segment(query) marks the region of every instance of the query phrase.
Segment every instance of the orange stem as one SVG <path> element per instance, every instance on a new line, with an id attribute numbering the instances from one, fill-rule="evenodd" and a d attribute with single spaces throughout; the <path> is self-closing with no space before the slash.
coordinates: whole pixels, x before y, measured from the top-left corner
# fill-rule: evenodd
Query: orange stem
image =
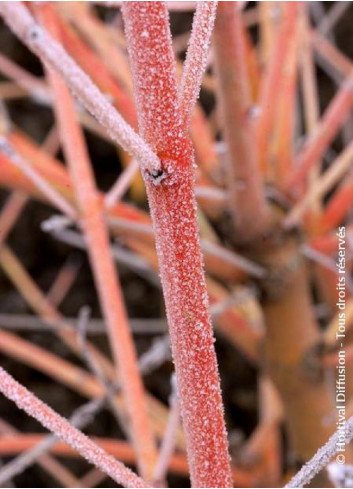
<path id="1" fill-rule="evenodd" d="M 69 167 L 80 211 L 80 222 L 88 247 L 88 252 L 102 308 L 107 324 L 110 341 L 115 361 L 119 368 L 122 390 L 125 400 L 126 409 L 130 416 L 131 430 L 130 434 L 134 448 L 136 449 L 139 470 L 145 480 L 151 480 L 156 457 L 156 450 L 147 414 L 146 403 L 142 380 L 138 368 L 137 358 L 120 285 L 110 251 L 109 235 L 105 223 L 103 203 L 96 188 L 93 174 L 81 128 L 76 121 L 74 105 L 70 93 L 58 76 L 51 70 L 47 70 L 54 96 L 56 117 L 64 150 Z M 38 8 L 38 13 L 41 20 L 52 36 L 60 41 L 60 32 L 50 4 L 45 4 Z"/>

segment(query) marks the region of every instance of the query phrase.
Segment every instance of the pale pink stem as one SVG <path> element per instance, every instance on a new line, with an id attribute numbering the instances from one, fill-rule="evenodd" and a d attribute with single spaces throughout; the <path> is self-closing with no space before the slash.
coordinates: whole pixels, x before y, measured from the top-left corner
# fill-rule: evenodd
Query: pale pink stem
<path id="1" fill-rule="evenodd" d="M 268 164 L 269 137 L 272 129 L 276 113 L 275 109 L 276 105 L 275 103 L 282 79 L 281 75 L 290 44 L 291 40 L 295 34 L 296 20 L 300 5 L 300 2 L 283 2 L 283 17 L 276 36 L 276 40 L 265 72 L 262 81 L 260 89 L 259 100 L 260 115 L 256 124 L 256 135 L 258 147 L 258 155 L 260 167 L 264 170 Z"/>
<path id="2" fill-rule="evenodd" d="M 120 201 L 139 169 L 139 164 L 136 159 L 132 159 L 129 164 L 121 174 L 115 183 L 111 188 L 105 195 L 105 205 L 107 209 L 112 208 L 116 203 Z"/>
<path id="3" fill-rule="evenodd" d="M 61 196 L 34 168 L 31 164 L 27 161 L 17 152 L 6 138 L 2 136 L 0 139 L 0 150 L 4 155 L 8 157 L 9 161 L 17 167 L 24 173 L 52 204 L 68 217 L 74 221 L 77 217 L 76 210 L 70 205 L 66 199 Z"/>
<path id="4" fill-rule="evenodd" d="M 0 218 L 0 246 L 6 241 L 7 237 L 16 221 L 21 213 L 25 205 L 28 201 L 27 195 L 20 191 L 13 191 L 9 197 L 1 211 Z"/>
<path id="5" fill-rule="evenodd" d="M 0 367 L 0 390 L 7 398 L 11 400 L 21 409 L 41 423 L 45 427 L 77 451 L 88 461 L 104 472 L 119 484 L 125 487 L 138 488 L 148 487 L 144 481 L 124 465 L 106 452 L 81 432 L 72 426 L 69 422 L 40 400 L 23 386 L 12 378 L 5 370 Z"/>
<path id="6" fill-rule="evenodd" d="M 169 465 L 170 459 L 173 453 L 175 445 L 176 437 L 180 422 L 180 414 L 178 398 L 176 388 L 174 385 L 169 404 L 170 408 L 165 433 L 161 445 L 158 459 L 154 474 L 155 485 L 159 487 L 163 482 L 165 480 Z"/>
<path id="7" fill-rule="evenodd" d="M 210 42 L 216 14 L 217 5 L 217 1 L 199 1 L 194 16 L 192 31 L 190 38 L 182 75 L 180 94 L 180 102 L 183 119 L 186 127 L 189 128 L 191 123 L 194 108 L 199 95 L 203 75 L 205 71 L 207 64 Z"/>
<path id="8" fill-rule="evenodd" d="M 258 238 L 269 226 L 269 211 L 265 195 L 262 179 L 258 167 L 258 155 L 255 140 L 254 122 L 251 116 L 252 112 L 250 86 L 246 61 L 245 41 L 242 26 L 241 14 L 233 2 L 221 2 L 219 5 L 214 34 L 215 64 L 219 89 L 217 93 L 220 103 L 222 119 L 224 123 L 224 136 L 227 147 L 227 167 L 228 206 L 231 212 L 233 228 L 237 235 L 236 239 L 246 241 Z"/>
<path id="9" fill-rule="evenodd" d="M 161 165 L 159 159 L 153 152 L 146 142 L 141 139 L 111 104 L 89 77 L 51 36 L 37 24 L 31 14 L 21 2 L 0 2 L 0 14 L 11 29 L 35 54 L 59 73 L 78 99 L 106 130 L 110 137 L 136 158 L 140 163 L 142 169 L 151 172 L 159 172 Z"/>
<path id="10" fill-rule="evenodd" d="M 27 91 L 33 96 L 42 101 L 47 102 L 50 100 L 50 94 L 44 82 L 34 76 L 0 53 L 0 72 L 7 77 L 13 80 L 18 85 Z"/>

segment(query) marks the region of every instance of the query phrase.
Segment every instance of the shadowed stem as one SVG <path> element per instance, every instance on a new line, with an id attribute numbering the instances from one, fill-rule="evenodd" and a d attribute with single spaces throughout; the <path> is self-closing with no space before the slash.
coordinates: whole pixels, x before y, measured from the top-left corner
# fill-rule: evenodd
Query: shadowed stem
<path id="1" fill-rule="evenodd" d="M 269 212 L 258 167 L 256 146 L 254 142 L 255 134 L 253 127 L 250 87 L 246 65 L 245 44 L 243 33 L 241 14 L 234 2 L 220 2 L 217 15 L 214 34 L 216 65 L 219 88 L 218 94 L 220 101 L 224 123 L 224 134 L 228 149 L 227 182 L 229 193 L 229 203 L 233 221 L 233 227 L 237 234 L 244 241 L 252 240 L 259 236 L 269 225 Z"/>

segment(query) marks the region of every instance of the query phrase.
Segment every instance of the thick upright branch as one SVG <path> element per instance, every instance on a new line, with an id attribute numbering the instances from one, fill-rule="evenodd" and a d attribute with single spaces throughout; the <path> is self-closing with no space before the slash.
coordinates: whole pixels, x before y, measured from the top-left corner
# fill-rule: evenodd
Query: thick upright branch
<path id="1" fill-rule="evenodd" d="M 244 40 L 240 14 L 234 2 L 219 2 L 214 34 L 216 66 L 219 86 L 218 95 L 221 105 L 221 111 L 224 121 L 224 135 L 228 150 L 228 162 L 227 166 L 228 176 L 227 181 L 229 193 L 230 210 L 232 214 L 235 229 L 242 241 L 249 241 L 260 235 L 267 228 L 269 221 L 269 210 L 265 199 L 264 190 L 257 164 L 257 153 L 254 135 L 251 105 L 250 84 L 248 78 Z"/>
<path id="2" fill-rule="evenodd" d="M 196 204 L 193 189 L 193 152 L 181 114 L 175 67 L 166 7 L 163 2 L 127 2 L 122 4 L 133 74 L 141 134 L 161 158 L 163 172 L 156 174 L 144 174 L 156 236 L 156 241 L 171 338 L 173 356 L 176 369 L 178 390 L 186 437 L 188 455 L 193 487 L 232 487 L 217 364 L 214 347 L 214 341 L 210 318 L 196 218 Z"/>

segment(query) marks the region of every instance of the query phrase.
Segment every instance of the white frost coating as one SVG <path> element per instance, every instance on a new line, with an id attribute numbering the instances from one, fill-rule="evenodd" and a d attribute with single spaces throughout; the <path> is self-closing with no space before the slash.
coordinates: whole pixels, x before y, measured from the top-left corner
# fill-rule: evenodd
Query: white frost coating
<path id="1" fill-rule="evenodd" d="M 190 126 L 193 110 L 199 95 L 203 75 L 206 68 L 210 42 L 216 14 L 217 5 L 217 1 L 202 1 L 197 3 L 197 7 L 194 16 L 192 31 L 190 38 L 182 75 L 180 95 L 180 102 L 183 118 L 187 127 Z"/>
<path id="2" fill-rule="evenodd" d="M 316 453 L 300 470 L 290 481 L 284 488 L 296 488 L 303 487 L 309 483 L 323 468 L 327 466 L 330 461 L 337 451 L 337 443 L 339 439 L 339 433 L 335 432 L 330 438 Z M 350 443 L 353 438 L 353 416 L 348 419 L 345 426 L 346 444 Z"/>
<path id="3" fill-rule="evenodd" d="M 26 8 L 19 2 L 0 2 L 0 14 L 11 29 L 43 62 L 49 65 L 59 73 L 75 95 L 87 109 L 106 130 L 110 137 L 136 158 L 140 163 L 142 169 L 151 172 L 161 170 L 161 165 L 159 159 L 148 145 L 122 117 L 84 71 L 74 61 L 61 46 L 43 29 L 37 24 Z"/>
<path id="4" fill-rule="evenodd" d="M 141 133 L 145 139 L 158 149 L 166 176 L 158 186 L 151 178 L 145 178 L 149 201 L 156 237 L 156 244 L 166 305 L 174 361 L 176 368 L 180 406 L 185 434 L 192 487 L 233 487 L 229 459 L 213 334 L 210 319 L 196 215 L 196 202 L 193 190 L 194 175 L 193 168 L 193 152 L 180 109 L 180 94 L 176 81 L 175 61 L 172 49 L 168 17 L 164 2 L 125 2 L 122 7 L 134 82 Z"/>
<path id="5" fill-rule="evenodd" d="M 17 406 L 31 416 L 81 454 L 87 460 L 109 476 L 119 484 L 125 487 L 136 488 L 148 487 L 144 481 L 112 456 L 106 452 L 81 432 L 72 426 L 66 419 L 62 417 L 31 393 L 27 389 L 12 378 L 5 370 L 0 367 L 0 391 L 9 399 L 16 403 Z"/>

